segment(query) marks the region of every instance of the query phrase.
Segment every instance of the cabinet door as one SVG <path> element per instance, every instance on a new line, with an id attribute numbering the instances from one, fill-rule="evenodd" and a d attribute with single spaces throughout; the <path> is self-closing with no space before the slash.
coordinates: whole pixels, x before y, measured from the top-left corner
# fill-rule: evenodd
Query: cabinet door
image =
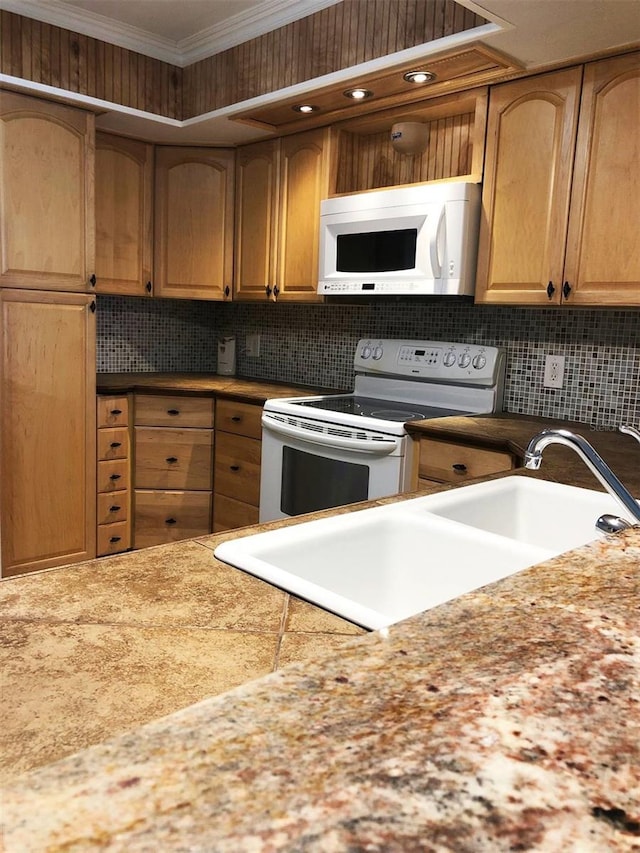
<path id="1" fill-rule="evenodd" d="M 92 296 L 7 289 L 0 291 L 0 305 L 2 309 L 0 378 L 2 406 L 1 413 L 0 454 L 2 565 L 6 576 L 95 557 L 96 499 L 95 315 L 91 309 Z"/>
<path id="2" fill-rule="evenodd" d="M 567 301 L 573 304 L 606 305 L 640 305 L 640 52 L 587 64 L 585 68 L 569 224 L 565 279 L 571 287 Z"/>
<path id="3" fill-rule="evenodd" d="M 152 295 L 152 213 L 153 147 L 147 144 L 98 132 L 96 139 L 95 217 L 96 223 L 96 288 L 97 292 L 125 295 Z"/>
<path id="4" fill-rule="evenodd" d="M 67 291 L 85 291 L 93 289 L 88 279 L 94 274 L 94 218 L 93 195 L 94 159 L 94 117 L 80 110 L 5 91 L 0 93 L 0 116 L 2 123 L 0 162 L 0 207 L 3 213 L 0 234 L 0 282 L 1 286 Z"/>
<path id="5" fill-rule="evenodd" d="M 158 147 L 156 151 L 155 215 L 154 269 L 156 295 L 164 297 L 222 300 L 231 297 L 233 260 L 234 151 L 223 149 Z"/>
<path id="6" fill-rule="evenodd" d="M 279 240 L 277 266 L 277 298 L 281 300 L 304 301 L 322 301 L 317 293 L 320 208 L 320 201 L 328 195 L 330 131 L 327 127 L 287 137 L 281 140 L 280 209 Z"/>
<path id="7" fill-rule="evenodd" d="M 238 150 L 236 165 L 236 226 L 234 286 L 234 297 L 247 300 L 263 300 L 268 297 L 267 287 L 273 289 L 276 282 L 275 275 L 278 175 L 278 159 L 279 143 L 277 139 L 246 146 Z"/>
<path id="8" fill-rule="evenodd" d="M 566 227 L 568 217 L 572 166 L 576 134 L 582 67 L 577 67 L 497 86 L 491 90 L 488 121 L 483 199 L 475 302 L 545 304 L 560 301 L 564 260 Z"/>

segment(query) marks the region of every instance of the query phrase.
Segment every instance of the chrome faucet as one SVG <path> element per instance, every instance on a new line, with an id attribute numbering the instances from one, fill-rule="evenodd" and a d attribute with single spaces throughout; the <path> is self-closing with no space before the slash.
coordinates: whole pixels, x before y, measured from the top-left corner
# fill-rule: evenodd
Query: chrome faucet
<path id="1" fill-rule="evenodd" d="M 588 467 L 610 494 L 618 500 L 637 523 L 640 523 L 640 505 L 633 497 L 587 440 L 579 435 L 564 429 L 546 429 L 532 438 L 524 455 L 524 463 L 527 468 L 537 470 L 541 467 L 543 450 L 550 444 L 559 444 L 572 448 L 582 459 Z M 625 427 L 620 430 L 640 440 L 640 432 L 633 427 Z M 631 525 L 621 519 L 619 528 Z M 601 530 L 606 528 L 600 523 L 605 517 L 597 520 Z"/>

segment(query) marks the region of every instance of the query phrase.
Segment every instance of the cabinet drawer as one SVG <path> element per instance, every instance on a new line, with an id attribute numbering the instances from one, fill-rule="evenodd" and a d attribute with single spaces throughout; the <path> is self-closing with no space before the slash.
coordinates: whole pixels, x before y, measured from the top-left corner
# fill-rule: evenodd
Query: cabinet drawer
<path id="1" fill-rule="evenodd" d="M 182 539 L 205 535 L 211 532 L 211 492 L 164 491 L 135 490 L 135 549 L 176 541 Z"/>
<path id="2" fill-rule="evenodd" d="M 261 423 L 262 407 L 254 404 L 245 403 L 226 400 L 218 400 L 216 408 L 216 416 L 215 421 L 216 429 L 257 439 L 261 439 L 262 428 Z"/>
<path id="3" fill-rule="evenodd" d="M 209 429 L 165 429 L 149 427 L 135 427 L 136 462 L 135 467 L 135 487 L 146 489 L 169 489 L 212 490 L 212 467 L 213 431 Z"/>
<path id="4" fill-rule="evenodd" d="M 97 399 L 97 428 L 108 427 L 127 426 L 129 417 L 129 408 L 127 396 L 106 396 L 100 395 Z"/>
<path id="5" fill-rule="evenodd" d="M 117 460 L 99 461 L 97 465 L 97 491 L 105 493 L 120 490 L 125 490 L 129 488 L 129 464 L 127 459 L 122 460 Z"/>
<path id="6" fill-rule="evenodd" d="M 98 526 L 97 535 L 97 556 L 103 556 L 124 551 L 131 547 L 131 536 L 130 525 L 128 521 L 122 521 Z"/>
<path id="7" fill-rule="evenodd" d="M 127 427 L 118 427 L 116 428 L 99 429 L 97 435 L 98 460 L 121 459 L 129 457 L 129 432 Z"/>
<path id="8" fill-rule="evenodd" d="M 197 397 L 170 395 L 142 395 L 138 394 L 135 398 L 135 425 L 163 427 L 176 427 L 213 428 L 214 422 L 214 400 L 210 397 Z"/>
<path id="9" fill-rule="evenodd" d="M 226 496 L 221 494 L 215 493 L 213 498 L 214 506 L 213 532 L 216 532 L 257 524 L 259 519 L 259 511 L 258 507 Z"/>
<path id="10" fill-rule="evenodd" d="M 99 525 L 104 525 L 127 520 L 129 516 L 128 508 L 129 500 L 129 491 L 114 491 L 116 492 L 98 494 L 97 499 L 97 521 Z"/>
<path id="11" fill-rule="evenodd" d="M 218 433 L 216 443 L 214 478 L 214 487 L 216 492 L 255 506 L 259 506 L 260 481 L 261 442 L 256 439 L 224 433 Z"/>
<path id="12" fill-rule="evenodd" d="M 448 482 L 462 482 L 469 479 L 509 470 L 514 467 L 514 457 L 506 451 L 496 451 L 450 442 L 421 438 L 420 445 L 419 478 Z"/>

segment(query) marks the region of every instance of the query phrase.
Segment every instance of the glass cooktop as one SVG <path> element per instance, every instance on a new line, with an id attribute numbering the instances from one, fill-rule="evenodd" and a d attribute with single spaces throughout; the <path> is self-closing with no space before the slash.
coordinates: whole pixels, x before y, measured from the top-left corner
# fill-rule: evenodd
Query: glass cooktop
<path id="1" fill-rule="evenodd" d="M 458 410 L 453 410 L 425 405 L 355 396 L 328 396 L 317 400 L 303 400 L 297 401 L 297 405 L 345 414 L 366 417 L 381 420 L 403 422 L 464 414 Z"/>

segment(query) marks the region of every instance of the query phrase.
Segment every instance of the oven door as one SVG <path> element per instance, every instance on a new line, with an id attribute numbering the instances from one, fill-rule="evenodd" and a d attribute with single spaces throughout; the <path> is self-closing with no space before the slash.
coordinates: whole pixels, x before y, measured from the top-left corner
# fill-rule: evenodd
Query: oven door
<path id="1" fill-rule="evenodd" d="M 272 412 L 263 412 L 260 506 L 260 523 L 399 493 L 407 487 L 409 474 L 406 456 L 408 438 L 300 418 L 284 417 Z"/>

